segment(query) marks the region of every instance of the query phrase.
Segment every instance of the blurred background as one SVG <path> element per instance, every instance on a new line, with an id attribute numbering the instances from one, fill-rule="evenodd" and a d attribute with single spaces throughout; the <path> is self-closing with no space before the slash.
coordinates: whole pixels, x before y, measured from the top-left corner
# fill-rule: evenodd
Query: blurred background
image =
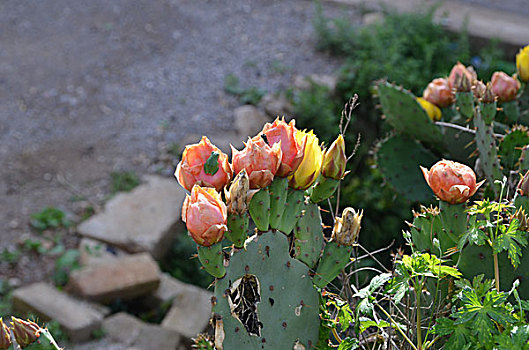
<path id="1" fill-rule="evenodd" d="M 69 272 L 80 267 L 78 224 L 104 211 L 105 204 L 119 192 L 130 191 L 145 181 L 145 174 L 171 178 L 184 146 L 206 135 L 229 155 L 229 143 L 239 148 L 246 137 L 257 133 L 265 122 L 278 116 L 295 117 L 298 129 L 313 129 L 327 145 L 338 135 L 338 123 L 344 103 L 356 92 L 360 103 L 346 137 L 348 151 L 352 150 L 360 133 L 361 147 L 349 165 L 351 172 L 343 183 L 340 205 L 364 209 L 365 214 L 361 242 L 370 251 L 393 243 L 393 251 L 402 245 L 399 236 L 416 204 L 398 196 L 377 171 L 371 151 L 388 130 L 384 129 L 372 88 L 374 80 L 388 79 L 420 95 L 430 79 L 446 75 L 457 60 L 475 67 L 481 79 L 487 80 L 496 69 L 514 73 L 514 55 L 529 33 L 516 31 L 529 15 L 529 1 L 446 1 L 436 5 L 429 1 L 398 0 L 390 6 L 352 0 L 314 2 L 306 0 L 219 1 L 193 0 L 119 1 L 0 1 L 0 297 L 0 316 L 12 314 L 10 299 L 14 289 L 42 280 L 60 287 L 67 285 Z M 184 232 L 179 232 L 164 259 L 158 259 L 162 270 L 184 282 L 207 287 L 212 279 L 196 271 L 198 265 L 188 259 L 196 249 Z M 121 302 L 111 305 L 114 311 L 131 308 Z M 490 32 L 479 30 L 481 22 L 492 28 Z M 493 12 L 496 22 L 485 16 Z M 382 260 L 389 261 L 389 250 Z"/>

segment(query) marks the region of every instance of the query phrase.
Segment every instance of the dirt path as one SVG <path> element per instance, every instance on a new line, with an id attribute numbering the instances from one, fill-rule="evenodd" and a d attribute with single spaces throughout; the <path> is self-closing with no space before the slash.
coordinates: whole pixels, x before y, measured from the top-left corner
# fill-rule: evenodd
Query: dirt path
<path id="1" fill-rule="evenodd" d="M 232 0 L 221 1 L 191 0 L 156 1 L 98 0 L 86 2 L 61 0 L 45 1 L 0 1 L 0 180 L 0 251 L 15 244 L 30 231 L 28 223 L 29 215 L 47 206 L 59 207 L 71 213 L 78 212 L 86 202 L 72 201 L 72 197 L 82 195 L 93 202 L 102 203 L 109 190 L 109 173 L 114 170 L 132 170 L 140 174 L 159 172 L 170 176 L 175 164 L 155 162 L 161 145 L 179 145 L 186 135 L 221 133 L 232 128 L 232 109 L 238 105 L 235 99 L 223 92 L 224 80 L 229 73 L 239 77 L 242 86 L 254 86 L 270 91 L 287 88 L 296 74 L 331 73 L 339 64 L 323 54 L 315 53 L 312 19 L 315 11 L 312 1 Z M 337 5 L 324 4 L 328 15 L 337 15 L 348 13 Z M 32 258 L 18 263 L 30 266 Z"/>

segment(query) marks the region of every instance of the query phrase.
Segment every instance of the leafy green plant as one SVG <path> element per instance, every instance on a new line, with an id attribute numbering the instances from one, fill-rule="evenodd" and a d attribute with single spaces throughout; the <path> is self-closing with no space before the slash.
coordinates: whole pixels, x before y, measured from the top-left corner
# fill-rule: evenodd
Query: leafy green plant
<path id="1" fill-rule="evenodd" d="M 57 286 L 63 286 L 67 283 L 70 272 L 81 267 L 79 261 L 80 252 L 76 249 L 67 249 L 55 262 L 55 269 L 52 277 L 54 281 Z"/>
<path id="2" fill-rule="evenodd" d="M 127 171 L 118 171 L 110 173 L 111 179 L 111 194 L 113 195 L 119 192 L 129 192 L 139 185 L 141 181 L 137 175 L 133 172 Z"/>
<path id="3" fill-rule="evenodd" d="M 55 228 L 66 227 L 70 226 L 70 221 L 66 217 L 65 213 L 61 210 L 57 208 L 53 207 L 46 207 L 41 211 L 37 213 L 31 214 L 31 218 L 30 223 L 32 227 L 41 232 L 47 229 Z"/>
<path id="4" fill-rule="evenodd" d="M 248 104 L 257 105 L 265 94 L 265 91 L 256 87 L 242 88 L 239 81 L 238 77 L 232 74 L 230 74 L 225 77 L 224 86 L 224 91 L 230 94 L 234 95 L 238 97 L 240 103 L 244 104 Z"/>

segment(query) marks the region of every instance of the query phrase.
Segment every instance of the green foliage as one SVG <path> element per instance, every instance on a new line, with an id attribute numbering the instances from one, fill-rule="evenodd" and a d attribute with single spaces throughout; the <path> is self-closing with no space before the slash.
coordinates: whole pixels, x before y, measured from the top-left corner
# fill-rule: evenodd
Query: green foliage
<path id="1" fill-rule="evenodd" d="M 41 211 L 37 213 L 31 214 L 31 218 L 30 223 L 32 227 L 41 232 L 47 229 L 58 228 L 63 227 L 67 227 L 71 224 L 66 218 L 65 214 L 62 210 L 52 207 L 46 207 Z"/>
<path id="2" fill-rule="evenodd" d="M 242 88 L 239 81 L 238 77 L 232 74 L 230 74 L 225 77 L 224 84 L 224 92 L 234 95 L 238 98 L 240 103 L 244 104 L 248 104 L 257 105 L 265 94 L 265 91 L 256 87 Z"/>
<path id="3" fill-rule="evenodd" d="M 52 277 L 54 281 L 57 286 L 63 286 L 67 284 L 70 272 L 81 267 L 79 262 L 79 258 L 80 254 L 78 250 L 74 249 L 67 249 L 55 262 L 55 269 Z"/>
<path id="4" fill-rule="evenodd" d="M 119 192 L 129 192 L 131 191 L 140 184 L 140 180 L 138 176 L 134 172 L 124 171 L 111 172 L 111 194 L 113 195 Z"/>

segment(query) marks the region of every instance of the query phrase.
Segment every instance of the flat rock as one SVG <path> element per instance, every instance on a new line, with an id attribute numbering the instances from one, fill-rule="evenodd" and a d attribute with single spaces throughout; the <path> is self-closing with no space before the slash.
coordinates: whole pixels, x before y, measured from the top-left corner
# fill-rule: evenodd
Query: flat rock
<path id="1" fill-rule="evenodd" d="M 173 303 L 168 313 L 162 322 L 162 326 L 174 330 L 188 338 L 194 337 L 205 329 L 208 325 L 211 314 L 211 299 L 213 293 L 193 285 L 186 284 L 173 278 L 168 275 L 164 274 L 162 278 L 162 282 L 159 289 L 155 294 L 162 301 L 173 299 Z"/>
<path id="2" fill-rule="evenodd" d="M 137 254 L 120 257 L 103 262 L 86 266 L 71 273 L 69 281 L 69 287 L 71 291 L 88 299 L 103 302 L 107 302 L 115 298 L 128 299 L 142 296 L 156 290 L 158 288 L 160 281 L 158 265 L 148 253 L 139 253 Z"/>
<path id="3" fill-rule="evenodd" d="M 294 79 L 294 86 L 301 90 L 307 90 L 311 88 L 312 84 L 322 85 L 328 88 L 331 93 L 335 91 L 336 86 L 337 82 L 337 78 L 335 76 L 322 74 L 310 74 L 312 75 L 305 76 L 301 75 L 297 75 Z"/>
<path id="4" fill-rule="evenodd" d="M 244 106 L 237 107 L 234 111 L 234 124 L 237 131 L 242 141 L 247 141 L 248 136 L 252 137 L 258 134 L 262 129 L 265 123 L 270 122 L 270 117 L 260 111 L 259 109 L 252 105 L 242 105 Z"/>
<path id="5" fill-rule="evenodd" d="M 139 186 L 129 193 L 118 194 L 107 203 L 103 212 L 90 218 L 78 226 L 78 232 L 83 236 L 98 240 L 120 248 L 131 253 L 148 251 L 156 259 L 161 259 L 168 250 L 175 235 L 182 231 L 182 224 L 180 218 L 181 207 L 185 196 L 185 192 L 174 178 L 164 178 L 156 176 L 146 176 L 147 182 Z"/>
<path id="6" fill-rule="evenodd" d="M 79 252 L 80 254 L 79 261 L 82 266 L 86 265 L 95 264 L 115 259 L 115 258 L 124 256 L 129 254 L 122 250 L 106 243 L 96 240 L 88 238 L 82 238 L 79 244 Z"/>
<path id="7" fill-rule="evenodd" d="M 108 337 L 134 349 L 146 350 L 157 349 L 175 349 L 179 343 L 181 338 L 176 331 L 156 325 L 146 323 L 129 314 L 121 312 L 106 318 L 103 323 L 103 329 Z"/>
<path id="8" fill-rule="evenodd" d="M 100 328 L 103 319 L 108 310 L 105 308 L 97 308 L 93 305 L 74 298 L 50 285 L 43 282 L 39 282 L 17 289 L 13 292 L 12 299 L 13 308 L 19 312 L 31 312 L 37 314 L 42 320 L 56 320 L 67 333 L 72 341 L 76 342 L 88 340 L 91 336 L 92 332 Z"/>
<path id="9" fill-rule="evenodd" d="M 284 93 L 277 94 L 269 93 L 263 97 L 259 104 L 265 111 L 268 115 L 274 119 L 277 117 L 281 117 L 283 116 L 288 117 L 293 111 L 293 107 L 289 100 L 286 97 Z"/>

